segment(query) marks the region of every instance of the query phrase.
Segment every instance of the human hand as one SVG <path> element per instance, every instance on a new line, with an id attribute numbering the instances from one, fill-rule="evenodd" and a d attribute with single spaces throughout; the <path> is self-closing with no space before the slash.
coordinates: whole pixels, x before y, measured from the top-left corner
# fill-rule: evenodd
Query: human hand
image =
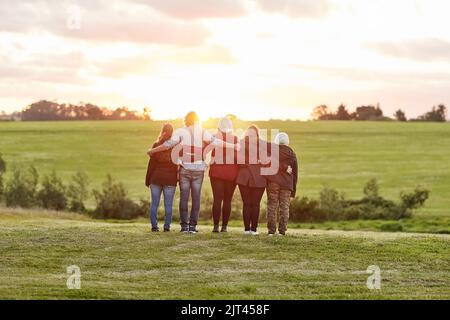
<path id="1" fill-rule="evenodd" d="M 293 172 L 293 170 L 291 166 L 288 166 L 287 170 L 286 171 L 287 173 L 291 175 Z"/>

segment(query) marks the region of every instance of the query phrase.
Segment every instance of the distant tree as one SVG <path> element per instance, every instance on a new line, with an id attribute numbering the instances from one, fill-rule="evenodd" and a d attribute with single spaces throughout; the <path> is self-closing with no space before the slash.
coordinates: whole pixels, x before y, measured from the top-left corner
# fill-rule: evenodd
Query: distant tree
<path id="1" fill-rule="evenodd" d="M 30 105 L 20 113 L 23 121 L 46 121 L 69 120 L 150 120 L 150 108 L 144 108 L 144 113 L 140 114 L 135 111 L 130 110 L 126 107 L 122 107 L 112 111 L 107 108 L 101 108 L 95 105 L 88 103 L 89 104 L 80 103 L 80 105 L 66 104 L 60 104 L 59 103 L 43 100 Z"/>
<path id="2" fill-rule="evenodd" d="M 402 122 L 406 122 L 407 120 L 407 119 L 406 115 L 404 111 L 400 109 L 398 109 L 394 114 L 395 119 L 398 121 Z"/>
<path id="3" fill-rule="evenodd" d="M 327 105 L 319 105 L 321 106 L 317 106 L 313 111 L 312 115 L 314 119 L 319 120 L 332 120 L 334 117 L 333 113 L 330 110 Z"/>
<path id="4" fill-rule="evenodd" d="M 432 110 L 426 113 L 418 118 L 419 121 L 442 122 L 445 122 L 447 117 L 447 109 L 445 105 L 441 104 L 437 107 L 433 106 Z"/>
<path id="5" fill-rule="evenodd" d="M 58 120 L 58 117 L 60 117 L 60 107 L 58 103 L 53 102 L 45 100 L 40 101 L 32 104 L 27 107 L 22 113 L 22 119 L 25 121 L 33 121 Z"/>
<path id="6" fill-rule="evenodd" d="M 346 106 L 343 104 L 341 104 L 338 108 L 336 114 L 336 120 L 350 120 L 351 118 L 350 114 L 347 110 Z"/>
<path id="7" fill-rule="evenodd" d="M 378 104 L 375 108 L 375 106 L 368 105 L 370 106 L 363 106 L 357 107 L 355 112 L 352 116 L 355 120 L 362 121 L 385 120 L 384 119 L 386 118 L 383 116 L 383 112 Z"/>
<path id="8" fill-rule="evenodd" d="M 93 120 L 102 120 L 106 117 L 105 116 L 102 110 L 98 106 L 91 104 L 87 103 L 89 104 L 84 105 L 84 111 L 87 116 L 88 119 Z"/>
<path id="9" fill-rule="evenodd" d="M 143 120 L 151 120 L 151 114 L 152 110 L 150 108 L 146 107 L 144 107 L 143 112 Z"/>

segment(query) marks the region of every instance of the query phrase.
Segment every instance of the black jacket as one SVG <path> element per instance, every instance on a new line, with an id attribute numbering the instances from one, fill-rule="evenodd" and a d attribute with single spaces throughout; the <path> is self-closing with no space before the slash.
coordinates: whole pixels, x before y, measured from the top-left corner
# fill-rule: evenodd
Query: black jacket
<path id="1" fill-rule="evenodd" d="M 266 178 L 261 174 L 261 170 L 265 164 L 269 161 L 270 153 L 270 145 L 267 141 L 261 140 L 257 140 L 257 147 L 255 150 L 256 154 L 254 157 L 256 156 L 260 163 L 252 163 L 257 159 L 253 159 L 249 154 L 250 147 L 245 139 L 241 141 L 241 147 L 240 156 L 244 161 L 240 162 L 237 176 L 236 181 L 238 185 L 250 187 L 255 188 L 266 188 L 267 184 Z M 265 149 L 260 153 L 261 148 Z"/>
<path id="2" fill-rule="evenodd" d="M 171 150 L 167 150 L 156 154 L 151 157 L 148 162 L 145 184 L 148 188 L 151 184 L 162 186 L 177 186 L 178 178 L 178 165 L 174 164 L 171 159 Z M 153 146 L 153 148 L 159 146 L 156 142 Z"/>
<path id="3" fill-rule="evenodd" d="M 286 189 L 292 191 L 292 197 L 295 197 L 296 191 L 296 187 L 298 179 L 298 163 L 296 155 L 294 151 L 290 147 L 283 145 L 279 145 L 279 169 L 277 174 L 269 176 L 266 176 L 267 181 L 276 183 L 280 185 L 281 189 Z M 293 169 L 292 174 L 286 172 L 289 166 Z"/>

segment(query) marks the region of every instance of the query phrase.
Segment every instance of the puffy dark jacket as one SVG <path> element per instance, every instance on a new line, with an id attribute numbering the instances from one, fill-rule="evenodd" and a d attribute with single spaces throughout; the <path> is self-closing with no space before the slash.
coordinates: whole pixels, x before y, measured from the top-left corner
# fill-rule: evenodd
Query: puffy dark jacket
<path id="1" fill-rule="evenodd" d="M 177 186 L 178 178 L 178 166 L 172 162 L 171 155 L 171 150 L 167 150 L 154 155 L 150 158 L 148 163 L 145 184 L 148 188 L 151 184 L 163 186 Z M 156 142 L 153 146 L 153 149 L 159 145 Z"/>
<path id="2" fill-rule="evenodd" d="M 267 181 L 265 177 L 261 174 L 261 169 L 264 165 L 263 164 L 267 163 L 270 151 L 270 144 L 263 140 L 258 140 L 258 144 L 256 150 L 257 157 L 260 163 L 252 163 L 254 162 L 249 155 L 250 148 L 247 141 L 245 139 L 241 141 L 241 149 L 240 153 L 244 160 L 242 164 L 240 162 L 239 165 L 238 175 L 236 181 L 238 185 L 246 186 L 256 188 L 265 188 L 267 185 Z M 267 152 L 261 152 L 262 154 L 260 154 L 260 150 L 263 146 Z"/>
<path id="3" fill-rule="evenodd" d="M 292 191 L 292 197 L 295 197 L 296 191 L 296 187 L 298 179 L 298 163 L 296 155 L 294 151 L 289 146 L 281 145 L 279 147 L 279 168 L 278 173 L 274 175 L 266 176 L 266 178 L 269 182 L 273 182 L 278 184 L 283 189 Z M 290 174 L 286 171 L 289 166 L 292 168 L 293 172 Z"/>

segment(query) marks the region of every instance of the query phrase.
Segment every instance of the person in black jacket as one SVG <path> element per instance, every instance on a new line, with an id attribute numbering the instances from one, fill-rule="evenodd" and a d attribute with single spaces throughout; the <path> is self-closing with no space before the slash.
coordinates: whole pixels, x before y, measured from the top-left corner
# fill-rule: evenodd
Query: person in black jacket
<path id="1" fill-rule="evenodd" d="M 267 182 L 267 194 L 268 198 L 267 211 L 267 222 L 269 235 L 275 234 L 277 229 L 277 214 L 279 210 L 279 224 L 278 228 L 279 234 L 284 235 L 286 234 L 289 216 L 290 198 L 294 198 L 296 193 L 296 188 L 298 177 L 298 164 L 296 154 L 289 146 L 289 136 L 285 133 L 280 133 L 275 137 L 275 142 L 279 147 L 278 160 L 272 157 L 272 161 L 278 161 L 278 174 L 266 176 Z"/>
<path id="2" fill-rule="evenodd" d="M 153 232 L 159 232 L 157 214 L 162 192 L 164 195 L 164 202 L 165 214 L 164 231 L 169 233 L 172 220 L 172 213 L 173 201 L 178 180 L 178 165 L 172 161 L 171 154 L 171 150 L 167 150 L 153 155 L 149 159 L 146 177 L 146 186 L 150 187 L 151 193 L 150 220 Z M 152 149 L 163 144 L 171 138 L 173 133 L 173 128 L 171 124 L 165 124 L 162 129 L 157 141 L 154 143 Z"/>
<path id="3" fill-rule="evenodd" d="M 257 231 L 260 213 L 260 204 L 266 189 L 267 181 L 262 174 L 262 169 L 264 165 L 268 163 L 267 151 L 268 143 L 260 138 L 260 129 L 255 125 L 251 125 L 246 131 L 243 139 L 241 142 L 242 145 L 238 154 L 238 158 L 239 168 L 236 180 L 238 185 L 243 203 L 243 217 L 245 230 L 243 234 L 252 235 L 259 235 Z"/>

